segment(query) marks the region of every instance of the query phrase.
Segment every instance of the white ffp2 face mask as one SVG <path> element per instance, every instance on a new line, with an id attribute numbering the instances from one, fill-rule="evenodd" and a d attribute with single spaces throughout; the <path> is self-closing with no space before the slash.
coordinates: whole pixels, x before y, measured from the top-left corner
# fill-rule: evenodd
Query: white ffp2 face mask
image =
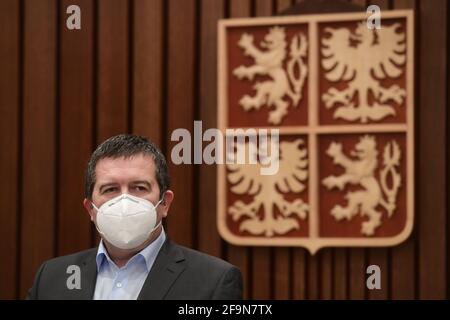
<path id="1" fill-rule="evenodd" d="M 147 200 L 127 194 L 123 194 L 106 202 L 99 208 L 92 204 L 97 211 L 96 227 L 100 234 L 110 243 L 116 247 L 122 249 L 131 249 L 136 248 L 143 244 L 148 238 L 152 232 L 160 226 L 161 222 L 156 225 L 157 218 L 156 207 L 161 203 L 162 199 L 155 206 Z"/>

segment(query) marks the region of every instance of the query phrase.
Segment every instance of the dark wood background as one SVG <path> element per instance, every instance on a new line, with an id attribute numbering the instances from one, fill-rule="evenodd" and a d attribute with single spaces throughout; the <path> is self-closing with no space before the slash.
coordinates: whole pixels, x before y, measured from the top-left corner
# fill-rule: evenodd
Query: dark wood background
<path id="1" fill-rule="evenodd" d="M 51 0 L 1 0 L 0 5 L 0 175 L 2 182 L 0 189 L 0 298 L 22 298 L 31 284 L 37 267 L 46 259 L 88 248 L 96 244 L 95 232 L 82 206 L 83 192 L 83 176 L 87 159 L 97 144 L 113 134 L 131 132 L 151 137 L 167 153 L 171 151 L 170 134 L 176 128 L 192 129 L 194 120 L 202 119 L 204 129 L 216 126 L 216 23 L 219 18 L 273 15 L 285 10 L 295 2 L 290 0 Z M 385 9 L 414 8 L 416 20 L 416 172 L 417 180 L 415 229 L 410 239 L 399 247 L 380 249 L 323 249 L 314 257 L 301 248 L 249 248 L 232 246 L 221 240 L 216 229 L 215 167 L 211 166 L 187 165 L 170 167 L 176 199 L 167 222 L 168 232 L 177 242 L 225 259 L 241 267 L 245 281 L 245 297 L 257 299 L 380 299 L 449 298 L 449 159 L 449 119 L 450 7 L 446 0 L 369 1 Z M 65 28 L 66 6 L 77 3 L 82 9 L 82 31 L 70 31 Z M 377 263 L 382 269 L 382 290 L 365 290 L 365 267 Z M 364 6 L 369 3 L 355 0 L 351 2 Z"/>

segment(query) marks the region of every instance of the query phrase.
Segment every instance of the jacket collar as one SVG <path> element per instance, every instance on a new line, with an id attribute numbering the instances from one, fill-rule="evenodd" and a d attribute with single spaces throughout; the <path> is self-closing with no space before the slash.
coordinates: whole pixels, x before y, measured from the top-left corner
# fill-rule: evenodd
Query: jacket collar
<path id="1" fill-rule="evenodd" d="M 179 247 L 175 244 L 167 237 L 159 252 L 138 296 L 138 300 L 158 300 L 163 299 L 174 282 L 184 270 L 186 267 L 185 258 Z M 96 260 L 97 250 L 91 250 L 81 264 L 81 290 L 75 290 L 78 296 L 74 299 L 86 300 L 93 299 L 95 289 L 97 273 L 97 265 Z"/>
<path id="2" fill-rule="evenodd" d="M 163 299 L 174 282 L 184 270 L 186 267 L 185 258 L 180 248 L 176 245 L 167 237 L 165 242 L 162 247 L 149 274 L 146 279 L 138 297 L 139 300 L 145 299 L 152 300 L 158 300 Z"/>
<path id="3" fill-rule="evenodd" d="M 81 277 L 81 290 L 72 290 L 77 293 L 78 297 L 76 299 L 84 300 L 88 300 L 93 299 L 96 282 L 97 273 L 96 256 L 97 250 L 92 250 L 81 263 L 81 271 L 80 269 Z"/>

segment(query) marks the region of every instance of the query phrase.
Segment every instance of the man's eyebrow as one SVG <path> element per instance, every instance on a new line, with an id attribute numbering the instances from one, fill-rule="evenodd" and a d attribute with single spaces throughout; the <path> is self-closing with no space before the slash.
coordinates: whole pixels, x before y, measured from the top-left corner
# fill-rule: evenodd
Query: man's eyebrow
<path id="1" fill-rule="evenodd" d="M 104 184 L 99 187 L 99 191 L 102 192 L 102 189 L 107 188 L 105 187 L 115 186 L 118 184 L 116 183 L 111 182 L 113 183 L 108 183 Z"/>

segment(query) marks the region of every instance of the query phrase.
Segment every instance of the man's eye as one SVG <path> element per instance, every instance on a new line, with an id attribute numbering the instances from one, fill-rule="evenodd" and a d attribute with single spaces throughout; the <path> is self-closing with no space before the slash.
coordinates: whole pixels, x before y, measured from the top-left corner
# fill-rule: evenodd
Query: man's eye
<path id="1" fill-rule="evenodd" d="M 108 188 L 106 189 L 105 189 L 103 193 L 107 193 L 112 192 L 116 189 L 114 188 Z"/>
<path id="2" fill-rule="evenodd" d="M 145 191 L 148 189 L 146 187 L 142 186 L 135 186 L 135 188 L 134 186 L 135 190 L 140 191 Z"/>

